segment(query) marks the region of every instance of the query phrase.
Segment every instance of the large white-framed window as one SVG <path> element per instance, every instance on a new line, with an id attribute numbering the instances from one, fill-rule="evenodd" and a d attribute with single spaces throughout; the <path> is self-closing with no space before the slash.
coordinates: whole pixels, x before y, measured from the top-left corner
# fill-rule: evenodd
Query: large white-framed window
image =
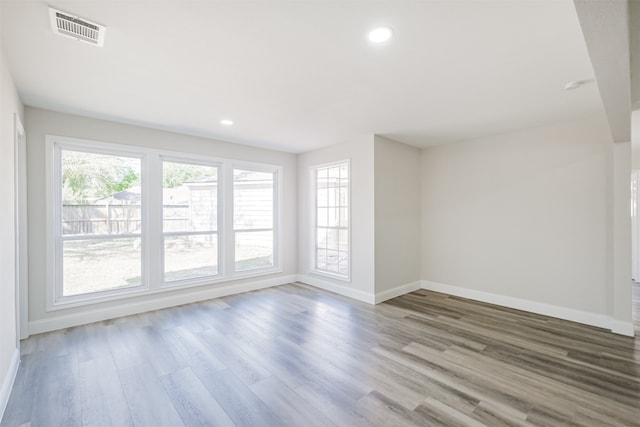
<path id="1" fill-rule="evenodd" d="M 311 252 L 310 269 L 312 273 L 320 274 L 347 281 L 350 281 L 351 265 L 351 237 L 350 188 L 350 162 L 349 159 L 311 167 L 311 177 L 313 201 L 312 208 L 313 217 L 311 235 L 312 248 Z"/>
<path id="2" fill-rule="evenodd" d="M 137 150 L 129 150 L 109 145 L 91 146 L 75 140 L 51 142 L 48 147 L 51 159 L 49 165 L 51 189 L 48 195 L 49 229 L 52 235 L 53 259 L 49 260 L 50 276 L 53 280 L 50 293 L 54 304 L 70 303 L 85 300 L 87 295 L 94 297 L 105 297 L 145 289 L 147 285 L 145 272 L 146 214 L 147 210 L 142 195 L 144 182 L 145 154 Z"/>
<path id="3" fill-rule="evenodd" d="M 162 208 L 163 216 L 163 279 L 165 283 L 177 284 L 181 282 L 218 276 L 220 272 L 218 231 L 220 222 L 219 193 L 219 165 L 205 162 L 199 163 L 190 159 L 162 158 L 163 180 Z"/>
<path id="4" fill-rule="evenodd" d="M 207 284 L 281 272 L 281 166 L 251 163 L 187 153 L 48 135 L 46 139 L 47 155 L 47 311 Z"/>
<path id="5" fill-rule="evenodd" d="M 249 274 L 262 270 L 272 270 L 277 267 L 279 256 L 279 212 L 277 208 L 280 185 L 280 168 L 266 168 L 258 165 L 240 164 L 234 164 L 233 171 L 233 233 L 234 237 L 233 258 L 233 270 L 238 274 Z"/>

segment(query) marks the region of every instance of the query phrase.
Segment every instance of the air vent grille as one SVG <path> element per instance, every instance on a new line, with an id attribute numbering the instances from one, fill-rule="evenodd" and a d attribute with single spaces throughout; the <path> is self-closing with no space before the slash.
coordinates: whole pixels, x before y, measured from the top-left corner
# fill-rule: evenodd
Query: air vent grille
<path id="1" fill-rule="evenodd" d="M 72 15 L 50 8 L 50 15 L 52 27 L 54 33 L 73 38 L 77 40 L 97 46 L 103 46 L 104 40 L 105 27 L 97 24 Z"/>

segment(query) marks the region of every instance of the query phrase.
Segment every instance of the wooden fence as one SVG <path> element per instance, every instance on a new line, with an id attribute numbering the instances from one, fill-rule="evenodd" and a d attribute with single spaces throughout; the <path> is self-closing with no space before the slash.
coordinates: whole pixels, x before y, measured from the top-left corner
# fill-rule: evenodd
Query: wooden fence
<path id="1" fill-rule="evenodd" d="M 132 204 L 64 204 L 62 212 L 63 235 L 82 234 L 110 234 L 139 233 L 141 225 L 141 206 Z M 185 231 L 189 229 L 190 206 L 186 205 L 165 205 L 163 211 L 164 231 L 172 232 L 177 231 Z"/>

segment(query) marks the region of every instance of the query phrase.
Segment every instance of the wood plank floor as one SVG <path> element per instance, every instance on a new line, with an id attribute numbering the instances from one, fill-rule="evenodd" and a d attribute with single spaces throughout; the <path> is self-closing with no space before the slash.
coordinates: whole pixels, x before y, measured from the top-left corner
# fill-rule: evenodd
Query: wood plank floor
<path id="1" fill-rule="evenodd" d="M 640 339 L 618 336 L 596 328 L 420 290 L 373 307 L 299 284 L 294 284 L 33 336 L 22 343 L 22 363 L 1 426 L 252 426 L 640 426 Z M 635 312 L 640 314 L 640 288 L 634 287 Z M 640 333 L 640 319 L 636 318 L 636 331 Z"/>

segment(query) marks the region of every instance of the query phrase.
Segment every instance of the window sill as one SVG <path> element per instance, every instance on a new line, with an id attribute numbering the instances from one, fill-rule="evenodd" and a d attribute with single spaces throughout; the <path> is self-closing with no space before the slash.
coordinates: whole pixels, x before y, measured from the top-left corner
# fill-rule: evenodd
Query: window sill
<path id="1" fill-rule="evenodd" d="M 351 283 L 351 279 L 350 275 L 346 275 L 334 274 L 330 272 L 321 271 L 321 270 L 310 269 L 308 272 L 309 274 L 323 277 L 341 281 L 344 282 Z"/>
<path id="2" fill-rule="evenodd" d="M 62 310 L 78 307 L 87 306 L 126 299 L 160 294 L 199 287 L 210 286 L 242 280 L 259 277 L 282 273 L 284 269 L 278 268 L 270 268 L 257 271 L 248 272 L 244 274 L 237 273 L 236 275 L 224 277 L 210 276 L 206 278 L 181 281 L 182 282 L 165 282 L 158 288 L 151 289 L 140 286 L 115 291 L 113 290 L 62 298 L 47 307 L 46 312 Z M 103 292 L 109 292 L 106 296 Z"/>

